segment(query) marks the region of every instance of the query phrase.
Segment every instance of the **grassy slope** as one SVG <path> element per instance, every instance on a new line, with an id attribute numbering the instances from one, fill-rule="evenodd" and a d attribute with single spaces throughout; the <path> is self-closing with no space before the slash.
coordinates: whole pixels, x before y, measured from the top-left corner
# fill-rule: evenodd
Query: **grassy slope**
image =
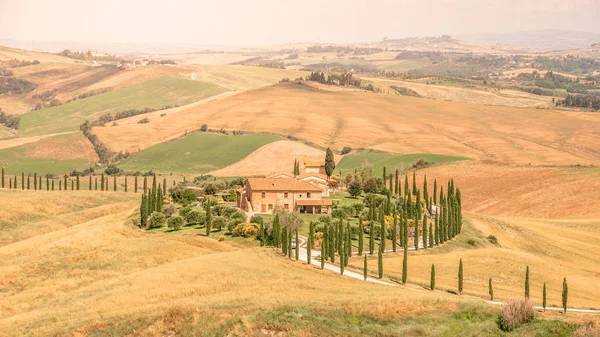
<path id="1" fill-rule="evenodd" d="M 459 297 L 438 292 L 422 292 L 413 287 L 386 287 L 341 277 L 305 264 L 284 259 L 268 248 L 251 248 L 231 242 L 220 242 L 197 235 L 140 231 L 124 223 L 139 201 L 126 195 L 110 193 L 108 200 L 93 200 L 97 193 L 81 192 L 69 194 L 61 200 L 49 197 L 47 192 L 8 192 L 2 203 L 11 203 L 11 222 L 20 224 L 15 229 L 30 238 L 0 247 L 0 286 L 2 290 L 0 330 L 21 336 L 32 335 L 170 335 L 187 336 L 220 335 L 244 336 L 268 333 L 288 335 L 338 335 L 365 336 L 442 335 L 451 336 L 502 335 L 494 323 L 498 310 L 468 297 Z M 514 332 L 514 336 L 546 335 L 554 328 L 564 335 L 572 330 L 571 326 L 554 321 L 539 321 Z M 30 219 L 30 211 L 19 203 L 43 205 Z M 66 221 L 67 225 L 49 230 L 35 225 L 42 222 L 49 225 Z M 110 203 L 104 209 L 99 205 L 105 201 Z M 83 208 L 77 199 L 85 200 Z"/>
<path id="2" fill-rule="evenodd" d="M 183 138 L 156 145 L 138 153 L 122 162 L 119 166 L 128 170 L 147 170 L 151 169 L 160 172 L 195 173 L 204 173 L 228 166 L 244 158 L 257 149 L 266 144 L 280 139 L 279 137 L 270 135 L 254 135 L 228 136 L 196 132 Z"/>
<path id="3" fill-rule="evenodd" d="M 55 136 L 44 139 L 36 143 L 30 143 L 10 148 L 0 150 L 0 165 L 5 167 L 7 174 L 33 173 L 44 174 L 50 173 L 57 174 L 61 174 L 76 169 L 80 170 L 89 167 L 95 163 L 97 158 L 88 140 L 80 133 L 67 134 Z M 90 154 L 87 159 L 82 155 L 86 153 Z M 20 188 L 21 182 L 19 177 L 18 184 Z M 73 157 L 69 158 L 69 154 L 73 154 Z"/>
<path id="4" fill-rule="evenodd" d="M 362 162 L 367 162 L 373 166 L 374 170 L 374 175 L 378 177 L 383 174 L 383 168 L 385 165 L 388 174 L 392 173 L 398 168 L 401 172 L 411 168 L 414 163 L 421 159 L 431 163 L 448 162 L 467 159 L 463 157 L 432 154 L 407 154 L 403 155 L 399 154 L 394 154 L 379 152 L 370 152 L 364 151 L 350 154 L 343 157 L 336 167 L 336 172 L 341 170 L 343 174 L 347 172 L 354 172 L 354 169 L 360 167 Z"/>
<path id="5" fill-rule="evenodd" d="M 92 120 L 106 113 L 114 113 L 130 109 L 138 109 L 146 107 L 155 108 L 160 108 L 170 105 L 184 105 L 226 91 L 215 84 L 189 80 L 181 78 L 168 76 L 136 84 L 110 92 L 80 100 L 74 101 L 64 105 L 30 112 L 22 115 L 20 131 L 22 135 L 26 136 L 46 134 L 78 130 L 80 124 L 86 120 Z"/>

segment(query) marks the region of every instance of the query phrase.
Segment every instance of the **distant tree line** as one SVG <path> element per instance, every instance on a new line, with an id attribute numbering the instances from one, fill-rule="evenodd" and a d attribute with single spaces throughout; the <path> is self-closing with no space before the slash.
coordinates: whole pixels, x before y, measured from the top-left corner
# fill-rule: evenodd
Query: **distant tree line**
<path id="1" fill-rule="evenodd" d="M 0 107 L 0 124 L 3 124 L 7 127 L 15 130 L 19 128 L 20 121 L 20 117 L 17 115 L 10 115 L 6 114 Z"/>
<path id="2" fill-rule="evenodd" d="M 596 110 L 600 110 L 600 95 L 590 95 L 572 94 L 568 94 L 564 100 L 559 100 L 554 103 L 558 106 L 573 107 L 578 108 L 591 109 Z"/>

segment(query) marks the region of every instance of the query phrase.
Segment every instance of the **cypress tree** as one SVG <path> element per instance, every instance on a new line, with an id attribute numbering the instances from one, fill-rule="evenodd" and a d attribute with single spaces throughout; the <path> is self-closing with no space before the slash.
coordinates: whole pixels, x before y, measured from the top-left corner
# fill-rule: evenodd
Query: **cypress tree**
<path id="1" fill-rule="evenodd" d="M 530 283 L 529 272 L 529 268 L 527 265 L 526 269 L 525 286 L 525 298 L 528 299 L 529 299 L 529 294 L 530 286 L 529 288 Z"/>
<path id="2" fill-rule="evenodd" d="M 546 284 L 544 281 L 543 288 L 543 297 L 542 306 L 544 311 L 545 311 L 547 302 L 546 301 Z"/>
<path id="3" fill-rule="evenodd" d="M 395 195 L 400 195 L 399 177 L 399 171 L 400 170 L 396 169 L 395 174 Z"/>
<path id="4" fill-rule="evenodd" d="M 405 284 L 406 284 L 407 280 L 408 266 L 407 257 L 408 250 L 408 246 L 405 242 L 405 244 L 403 248 L 403 256 L 402 275 L 402 283 Z"/>
<path id="5" fill-rule="evenodd" d="M 563 309 L 566 314 L 567 311 L 568 293 L 568 287 L 566 277 L 565 277 L 563 281 L 562 299 L 562 303 Z"/>
<path id="6" fill-rule="evenodd" d="M 393 252 L 396 252 L 397 231 L 397 226 L 398 218 L 396 209 L 394 209 L 393 221 L 391 225 L 392 225 L 392 229 L 391 233 L 392 239 L 392 248 Z"/>
<path id="7" fill-rule="evenodd" d="M 379 279 L 382 279 L 383 277 L 383 249 L 381 248 L 379 249 L 378 258 L 378 273 Z"/>
<path id="8" fill-rule="evenodd" d="M 343 239 L 339 242 L 341 242 L 340 257 L 340 263 L 339 261 L 340 267 L 340 274 L 343 275 L 345 266 L 346 266 L 345 260 L 347 259 L 347 255 L 344 253 L 346 248 L 345 247 L 347 243 L 345 238 L 346 234 L 344 231 L 343 226 L 340 227 L 341 236 Z"/>
<path id="9" fill-rule="evenodd" d="M 89 190 L 91 191 L 93 188 L 92 180 L 92 176 L 90 174 L 89 179 Z"/>
<path id="10" fill-rule="evenodd" d="M 428 190 L 426 174 L 424 175 L 423 190 L 423 197 L 425 200 L 426 204 L 427 204 L 429 199 Z M 427 209 L 429 208 L 428 205 L 427 205 Z"/>
<path id="11" fill-rule="evenodd" d="M 6 168 L 2 167 L 1 172 L 1 186 L 4 190 L 5 186 L 5 169 Z"/>
<path id="12" fill-rule="evenodd" d="M 312 220 L 309 224 L 309 236 L 307 242 L 307 264 L 310 265 L 311 263 L 311 257 L 312 249 L 314 238 L 314 224 Z"/>
<path id="13" fill-rule="evenodd" d="M 71 189 L 73 192 L 74 188 L 74 180 L 71 180 Z"/>
<path id="14" fill-rule="evenodd" d="M 371 220 L 370 227 L 370 231 L 369 236 L 370 234 L 369 249 L 370 254 L 371 256 L 374 252 L 375 240 L 374 230 L 375 232 L 374 225 L 374 220 Z"/>
<path id="15" fill-rule="evenodd" d="M 52 191 L 54 191 L 54 180 L 52 180 Z"/>
<path id="16" fill-rule="evenodd" d="M 265 239 L 264 234 L 264 225 L 262 221 L 260 221 L 259 224 L 259 232 L 258 237 L 260 244 L 261 248 L 262 246 L 263 248 Z"/>
<path id="17" fill-rule="evenodd" d="M 423 218 L 423 236 L 422 238 L 424 249 L 427 249 L 428 247 L 428 241 L 427 222 L 427 218 L 425 215 Z"/>
<path id="18" fill-rule="evenodd" d="M 162 207 L 164 202 L 164 198 L 162 194 L 162 191 L 160 183 L 159 186 L 157 190 L 157 205 L 156 210 L 160 212 L 162 211 Z"/>
<path id="19" fill-rule="evenodd" d="M 127 192 L 128 192 L 128 177 L 126 174 L 124 184 L 124 191 Z"/>
<path id="20" fill-rule="evenodd" d="M 383 176 L 382 174 L 383 182 L 383 188 L 385 191 L 386 187 L 387 177 L 386 172 L 386 168 L 384 165 L 383 170 Z"/>
<path id="21" fill-rule="evenodd" d="M 436 179 L 434 179 L 433 192 L 433 203 L 436 204 L 437 204 L 437 183 Z"/>
<path id="22" fill-rule="evenodd" d="M 28 174 L 27 179 L 27 190 L 31 189 L 30 188 L 30 174 Z"/>
<path id="23" fill-rule="evenodd" d="M 95 181 L 94 190 L 96 190 L 97 192 L 98 188 L 98 180 L 97 182 L 98 178 L 96 177 L 94 179 Z"/>
<path id="24" fill-rule="evenodd" d="M 416 251 L 418 251 L 419 247 L 419 224 L 417 215 L 415 213 L 414 225 L 415 223 L 414 241 L 414 246 Z"/>
<path id="25" fill-rule="evenodd" d="M 459 263 L 458 280 L 458 290 L 459 294 L 462 294 L 463 288 L 463 263 L 461 258 Z"/>
<path id="26" fill-rule="evenodd" d="M 68 183 L 68 177 L 66 173 L 64 176 L 64 189 L 66 192 L 68 185 L 67 185 Z"/>
<path id="27" fill-rule="evenodd" d="M 38 186 L 39 190 L 42 190 L 42 179 L 41 175 L 39 176 L 38 177 Z"/>
<path id="28" fill-rule="evenodd" d="M 404 238 L 403 239 L 404 233 L 403 211 L 401 209 L 399 212 L 399 218 L 398 223 L 399 227 L 398 232 L 399 240 L 398 244 L 401 246 L 403 246 Z"/>
<path id="29" fill-rule="evenodd" d="M 141 200 L 140 211 L 140 226 L 144 228 L 146 227 L 146 221 L 147 217 L 146 210 L 146 195 L 145 192 L 142 196 Z"/>
<path id="30" fill-rule="evenodd" d="M 273 229 L 272 233 L 273 239 L 273 244 L 275 248 L 279 248 L 279 247 L 281 240 L 281 235 L 279 222 L 279 218 L 278 214 L 276 214 L 273 220 Z"/>
<path id="31" fill-rule="evenodd" d="M 408 221 L 407 217 L 404 217 L 404 230 L 403 238 L 404 236 L 403 245 L 406 247 L 408 247 Z"/>
<path id="32" fill-rule="evenodd" d="M 25 181 L 24 172 L 22 172 L 22 176 L 21 179 L 22 185 L 21 183 L 22 187 L 22 191 L 23 190 L 25 189 Z"/>
<path id="33" fill-rule="evenodd" d="M 146 191 L 147 191 L 148 186 L 147 185 L 147 176 L 144 176 L 143 186 L 143 190 Z"/>
<path id="34" fill-rule="evenodd" d="M 490 276 L 489 280 L 489 284 L 488 288 L 489 288 L 490 301 L 494 301 L 494 294 L 492 284 L 492 279 Z"/>
<path id="35" fill-rule="evenodd" d="M 164 197 L 165 196 L 167 195 L 167 182 L 166 177 L 163 177 L 163 189 L 162 193 Z"/>
<path id="36" fill-rule="evenodd" d="M 364 233 L 362 221 L 362 216 L 359 216 L 358 235 L 359 233 L 358 242 L 358 255 L 362 255 L 364 242 Z"/>
<path id="37" fill-rule="evenodd" d="M 409 189 L 408 175 L 405 175 L 404 193 L 403 195 L 408 195 L 410 190 Z"/>
<path id="38" fill-rule="evenodd" d="M 38 191 L 36 190 L 38 189 L 37 182 L 37 173 L 34 172 L 34 190 Z"/>
<path id="39" fill-rule="evenodd" d="M 434 246 L 434 236 L 432 224 L 431 222 L 429 225 L 429 231 L 428 244 L 429 248 L 433 248 Z"/>
<path id="40" fill-rule="evenodd" d="M 298 230 L 297 228 L 295 231 L 295 243 L 296 241 L 295 248 L 295 258 L 297 262 L 299 259 L 299 250 L 300 246 Z"/>
<path id="41" fill-rule="evenodd" d="M 58 182 L 59 187 L 59 191 L 62 191 L 62 180 L 59 179 Z"/>
<path id="42" fill-rule="evenodd" d="M 288 236 L 287 242 L 288 244 L 288 250 L 287 248 L 288 253 L 288 257 L 291 261 L 292 255 L 292 230 L 290 229 L 289 228 L 287 232 Z"/>
<path id="43" fill-rule="evenodd" d="M 17 175 L 15 175 L 13 181 L 13 188 L 16 189 L 18 188 L 17 183 Z"/>
<path id="44" fill-rule="evenodd" d="M 430 288 L 431 290 L 435 290 L 435 266 L 433 263 L 431 267 L 430 284 Z"/>
<path id="45" fill-rule="evenodd" d="M 346 238 L 347 239 L 346 244 L 347 242 L 346 248 L 347 258 L 345 261 L 347 267 L 348 263 L 348 258 L 350 258 L 352 254 L 352 239 L 351 230 L 350 221 L 347 222 L 347 226 L 346 233 L 347 233 Z"/>
<path id="46" fill-rule="evenodd" d="M 416 178 L 416 171 L 413 171 L 412 190 L 412 194 L 415 195 L 416 195 L 417 191 Z"/>
<path id="47" fill-rule="evenodd" d="M 368 277 L 367 260 L 367 255 L 364 255 L 364 259 L 363 274 L 364 280 L 366 281 Z"/>
<path id="48" fill-rule="evenodd" d="M 326 152 L 325 163 L 325 168 L 326 174 L 328 178 L 329 179 L 333 173 L 335 168 L 335 160 L 334 155 L 331 149 L 327 148 Z"/>
<path id="49" fill-rule="evenodd" d="M 105 189 L 105 184 L 104 175 L 102 172 L 101 177 L 101 191 L 104 191 Z"/>
<path id="50" fill-rule="evenodd" d="M 387 235 L 386 232 L 385 221 L 385 217 L 382 213 L 381 219 L 380 238 L 380 246 L 382 251 L 385 251 L 385 243 Z"/>
<path id="51" fill-rule="evenodd" d="M 329 256 L 332 263 L 335 263 L 335 225 L 333 222 L 329 227 L 329 232 L 328 241 L 329 245 L 328 250 Z"/>
<path id="52" fill-rule="evenodd" d="M 206 202 L 206 225 L 205 223 L 206 229 L 206 235 L 207 237 L 210 235 L 212 224 L 213 219 L 212 214 L 211 205 L 210 207 L 210 202 Z"/>
<path id="53" fill-rule="evenodd" d="M 116 176 L 117 175 L 113 176 L 113 191 L 116 192 L 117 190 L 117 183 Z"/>
<path id="54" fill-rule="evenodd" d="M 285 256 L 287 256 L 288 243 L 287 242 L 288 235 L 287 234 L 287 227 L 283 227 L 282 230 L 282 254 Z"/>
<path id="55" fill-rule="evenodd" d="M 134 193 L 137 193 L 138 191 L 138 176 L 135 176 L 134 179 Z"/>
<path id="56" fill-rule="evenodd" d="M 329 243 L 329 225 L 325 224 L 323 231 L 323 236 L 321 248 L 321 258 L 323 259 L 327 259 L 329 255 L 328 251 Z"/>

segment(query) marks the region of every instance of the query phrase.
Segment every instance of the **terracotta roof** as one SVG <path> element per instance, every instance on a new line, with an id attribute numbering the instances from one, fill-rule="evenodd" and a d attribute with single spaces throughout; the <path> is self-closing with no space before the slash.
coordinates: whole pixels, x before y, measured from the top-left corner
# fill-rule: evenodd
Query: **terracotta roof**
<path id="1" fill-rule="evenodd" d="M 297 200 L 296 203 L 299 206 L 331 206 L 333 202 L 329 199 L 304 199 L 302 200 Z"/>
<path id="2" fill-rule="evenodd" d="M 300 180 L 292 178 L 249 178 L 248 182 L 252 189 L 256 191 L 314 191 L 319 192 L 322 190 L 317 187 L 307 182 Z"/>
<path id="3" fill-rule="evenodd" d="M 307 172 L 301 174 L 296 177 L 298 179 L 303 179 L 311 177 L 313 177 L 324 180 L 327 180 L 327 176 L 325 174 L 314 172 Z"/>

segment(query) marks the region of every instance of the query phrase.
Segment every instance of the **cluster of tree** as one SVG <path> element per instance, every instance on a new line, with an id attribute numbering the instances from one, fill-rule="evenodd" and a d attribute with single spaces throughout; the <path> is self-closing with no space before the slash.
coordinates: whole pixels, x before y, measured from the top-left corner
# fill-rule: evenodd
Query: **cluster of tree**
<path id="1" fill-rule="evenodd" d="M 103 143 L 100 140 L 97 136 L 92 133 L 92 124 L 87 120 L 82 124 L 80 125 L 80 129 L 86 138 L 90 141 L 93 146 L 95 151 L 99 158 L 99 162 L 103 164 L 108 164 L 129 157 L 129 152 L 122 152 L 116 153 L 112 151 Z"/>
<path id="2" fill-rule="evenodd" d="M 7 127 L 11 129 L 15 129 L 15 130 L 19 128 L 20 121 L 20 117 L 17 115 L 12 115 L 6 114 L 0 107 L 0 124 L 4 124 Z"/>
<path id="3" fill-rule="evenodd" d="M 305 79 L 308 81 L 312 81 L 317 82 L 322 84 L 344 86 L 351 86 L 359 88 L 361 87 L 361 83 L 360 79 L 354 78 L 352 72 L 334 73 L 330 73 L 326 74 L 321 71 L 311 72 Z"/>
<path id="4" fill-rule="evenodd" d="M 36 103 L 36 106 L 32 109 L 33 111 L 40 110 L 44 108 L 53 107 L 62 105 L 62 102 L 59 100 L 55 98 L 47 102 L 40 102 Z"/>
<path id="5" fill-rule="evenodd" d="M 19 95 L 29 93 L 37 87 L 37 84 L 24 80 L 13 77 L 0 77 L 0 94 L 12 94 Z"/>
<path id="6" fill-rule="evenodd" d="M 153 177 L 152 187 L 148 190 L 147 177 L 144 177 L 144 182 L 143 191 L 140 208 L 140 227 L 145 228 L 147 227 L 152 228 L 159 227 L 165 222 L 160 220 L 167 217 L 162 213 L 164 200 L 164 196 L 166 193 L 166 186 L 159 183 L 157 184 L 156 174 Z"/>
<path id="7" fill-rule="evenodd" d="M 315 45 L 307 48 L 307 53 L 352 53 L 356 55 L 365 55 L 377 53 L 384 51 L 380 48 L 370 47 L 353 47 L 347 46 L 325 45 Z"/>
<path id="8" fill-rule="evenodd" d="M 108 92 L 111 90 L 109 88 L 105 88 L 103 89 L 99 89 L 86 92 L 81 94 L 77 96 L 72 98 L 72 101 L 74 101 L 78 99 L 82 99 L 90 97 L 104 93 Z"/>
<path id="9" fill-rule="evenodd" d="M 558 100 L 554 103 L 558 106 L 581 108 L 587 109 L 600 110 L 600 95 L 590 95 L 572 94 L 568 94 L 564 100 Z"/>
<path id="10" fill-rule="evenodd" d="M 534 67 L 540 69 L 547 69 L 562 72 L 585 75 L 586 74 L 590 74 L 600 70 L 600 61 L 595 59 L 589 58 L 568 56 L 564 57 L 554 57 L 538 56 L 534 58 Z"/>
<path id="11" fill-rule="evenodd" d="M 46 174 L 43 180 L 41 174 L 34 173 L 33 177 L 29 172 L 26 176 L 23 171 L 20 177 L 16 176 L 8 178 L 8 185 L 4 185 L 7 183 L 4 168 L 2 168 L 1 184 L 2 188 L 29 190 L 45 190 L 49 191 L 60 190 L 79 190 L 83 189 L 81 182 L 82 174 L 75 170 L 69 174 L 64 174 L 62 179 L 51 174 Z M 112 188 L 109 183 L 109 177 L 103 174 L 99 177 L 90 175 L 89 178 L 88 190 L 97 190 L 100 188 L 101 191 L 118 191 L 117 178 L 116 174 L 112 179 Z M 128 192 L 128 180 L 125 176 L 124 191 Z M 137 177 L 135 183 L 137 193 Z M 100 184 L 98 181 L 100 178 Z"/>
<path id="12" fill-rule="evenodd" d="M 159 60 L 161 61 L 154 60 L 150 60 L 149 62 L 148 60 L 148 65 L 158 64 L 162 65 L 171 64 L 171 65 L 178 64 L 173 60 Z"/>
<path id="13" fill-rule="evenodd" d="M 31 65 L 36 65 L 41 63 L 38 60 L 28 61 L 25 60 L 19 61 L 15 59 L 14 60 L 8 61 L 8 64 L 13 68 L 23 67 Z"/>
<path id="14" fill-rule="evenodd" d="M 246 65 L 264 67 L 280 69 L 285 69 L 285 63 L 280 61 L 272 60 L 261 56 L 257 56 L 257 57 L 250 58 L 233 64 Z"/>

